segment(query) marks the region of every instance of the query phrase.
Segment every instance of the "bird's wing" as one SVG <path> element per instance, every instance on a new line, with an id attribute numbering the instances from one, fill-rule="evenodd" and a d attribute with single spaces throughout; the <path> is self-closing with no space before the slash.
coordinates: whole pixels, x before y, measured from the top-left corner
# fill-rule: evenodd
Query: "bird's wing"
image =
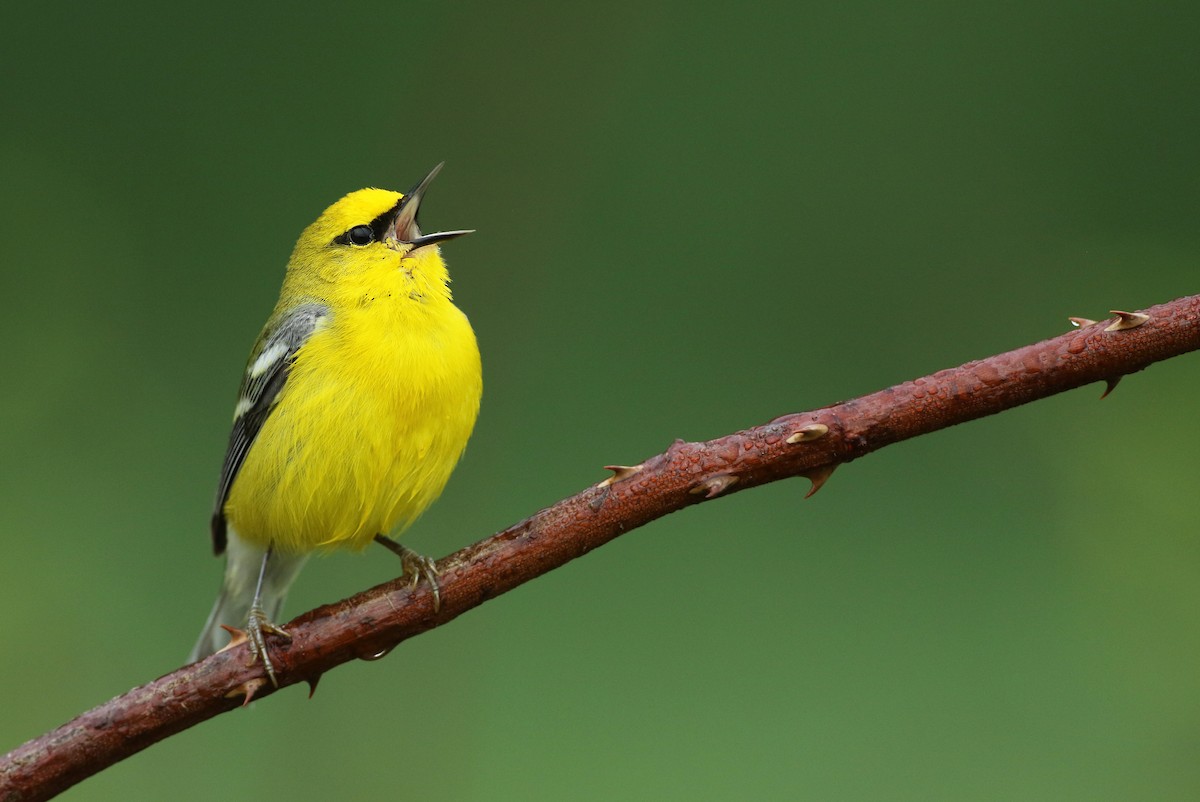
<path id="1" fill-rule="evenodd" d="M 252 353 L 241 385 L 231 433 L 222 469 L 211 522 L 211 530 L 214 552 L 219 555 L 224 552 L 226 545 L 226 522 L 224 508 L 231 487 L 256 437 L 279 399 L 296 353 L 316 330 L 327 321 L 329 312 L 326 306 L 310 302 L 290 310 L 268 325 Z"/>

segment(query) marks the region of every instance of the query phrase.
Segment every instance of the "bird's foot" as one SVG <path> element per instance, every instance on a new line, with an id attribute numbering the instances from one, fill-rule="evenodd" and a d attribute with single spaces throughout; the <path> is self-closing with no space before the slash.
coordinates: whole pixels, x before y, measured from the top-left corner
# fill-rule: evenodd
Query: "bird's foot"
<path id="1" fill-rule="evenodd" d="M 273 686 L 278 687 L 275 671 L 269 655 L 266 639 L 268 633 L 274 634 L 286 639 L 290 640 L 292 636 L 283 629 L 269 620 L 261 606 L 256 603 L 250 610 L 245 635 L 250 644 L 251 652 L 255 659 L 261 659 L 266 672 Z"/>
<path id="2" fill-rule="evenodd" d="M 435 612 L 440 611 L 440 589 L 438 581 L 438 574 L 435 561 L 383 535 L 376 535 L 375 540 L 400 557 L 404 575 L 409 577 L 410 588 L 415 589 L 423 578 L 429 585 L 432 593 L 433 607 Z"/>

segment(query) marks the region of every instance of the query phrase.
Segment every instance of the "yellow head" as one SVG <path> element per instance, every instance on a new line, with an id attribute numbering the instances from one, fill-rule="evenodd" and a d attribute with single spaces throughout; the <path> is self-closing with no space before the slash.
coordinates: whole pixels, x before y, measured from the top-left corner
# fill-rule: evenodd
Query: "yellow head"
<path id="1" fill-rule="evenodd" d="M 290 302 L 300 296 L 325 300 L 353 301 L 357 298 L 369 298 L 382 289 L 388 290 L 397 285 L 413 298 L 426 300 L 449 299 L 448 274 L 437 244 L 470 232 L 458 230 L 423 235 L 417 224 L 417 214 L 424 192 L 442 167 L 440 163 L 430 174 L 407 193 L 371 188 L 350 193 L 329 207 L 300 235 L 288 264 L 280 303 Z"/>

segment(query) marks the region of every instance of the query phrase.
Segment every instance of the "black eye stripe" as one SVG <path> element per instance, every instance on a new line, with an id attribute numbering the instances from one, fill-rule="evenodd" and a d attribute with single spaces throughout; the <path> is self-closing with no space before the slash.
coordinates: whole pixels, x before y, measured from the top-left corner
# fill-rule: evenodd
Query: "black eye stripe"
<path id="1" fill-rule="evenodd" d="M 401 197 L 392 208 L 380 214 L 369 223 L 356 225 L 334 239 L 333 244 L 363 246 L 375 241 L 383 241 L 388 236 L 388 232 L 394 227 L 396 217 L 405 199 Z M 365 230 L 369 232 L 371 238 L 360 241 L 351 235 L 360 230 Z"/>
<path id="2" fill-rule="evenodd" d="M 376 241 L 376 234 L 372 227 L 368 225 L 359 225 L 350 229 L 335 239 L 334 243 L 343 245 L 364 246 Z"/>

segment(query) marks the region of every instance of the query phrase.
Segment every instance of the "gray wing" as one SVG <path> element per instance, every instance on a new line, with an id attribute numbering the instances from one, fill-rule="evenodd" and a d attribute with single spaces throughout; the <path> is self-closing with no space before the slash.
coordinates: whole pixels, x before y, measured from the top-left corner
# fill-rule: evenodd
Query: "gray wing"
<path id="1" fill-rule="evenodd" d="M 288 377 L 295 354 L 328 317 L 328 307 L 312 302 L 289 311 L 266 329 L 251 355 L 241 386 L 232 429 L 221 473 L 211 523 L 211 530 L 214 553 L 218 555 L 224 552 L 227 540 L 224 506 L 231 487 L 255 439 L 277 402 Z"/>

